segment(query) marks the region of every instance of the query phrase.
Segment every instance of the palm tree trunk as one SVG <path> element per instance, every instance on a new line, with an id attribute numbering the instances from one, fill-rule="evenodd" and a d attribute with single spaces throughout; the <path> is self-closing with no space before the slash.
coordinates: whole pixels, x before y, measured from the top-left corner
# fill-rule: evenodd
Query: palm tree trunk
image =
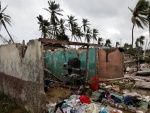
<path id="1" fill-rule="evenodd" d="M 150 37 L 150 18 L 149 20 L 149 39 Z"/>
<path id="2" fill-rule="evenodd" d="M 12 42 L 14 43 L 14 41 L 11 36 L 3 20 L 2 23 L 9 36 Z"/>
<path id="3" fill-rule="evenodd" d="M 132 49 L 133 47 L 133 39 L 134 41 L 133 33 L 134 27 L 135 25 L 133 23 L 132 32 Z"/>

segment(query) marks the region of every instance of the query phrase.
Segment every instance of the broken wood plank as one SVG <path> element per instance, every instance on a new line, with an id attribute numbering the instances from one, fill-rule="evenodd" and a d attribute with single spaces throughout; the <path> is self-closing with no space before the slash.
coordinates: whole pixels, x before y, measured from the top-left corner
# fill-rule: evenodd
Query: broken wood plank
<path id="1" fill-rule="evenodd" d="M 91 84 L 92 83 L 98 83 L 109 82 L 119 80 L 123 79 L 127 79 L 131 77 L 122 77 L 120 78 L 108 79 L 102 79 L 100 78 L 99 80 L 95 80 L 95 81 L 90 80 L 87 82 Z"/>
<path id="2" fill-rule="evenodd" d="M 58 81 L 62 82 L 64 82 L 60 79 L 49 70 L 45 68 L 43 69 L 46 71 L 58 80 Z"/>
<path id="3" fill-rule="evenodd" d="M 136 76 L 150 76 L 150 71 L 138 71 L 137 73 L 136 71 Z"/>

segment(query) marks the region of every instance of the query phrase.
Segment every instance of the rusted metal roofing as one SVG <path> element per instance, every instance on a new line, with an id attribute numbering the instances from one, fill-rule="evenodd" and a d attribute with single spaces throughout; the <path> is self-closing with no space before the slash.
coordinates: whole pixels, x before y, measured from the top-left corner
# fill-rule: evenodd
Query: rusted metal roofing
<path id="1" fill-rule="evenodd" d="M 42 42 L 43 43 L 47 43 L 56 44 L 60 44 L 71 45 L 75 45 L 88 46 L 92 46 L 96 47 L 100 46 L 97 44 L 93 44 L 85 43 L 75 42 L 65 41 L 52 39 L 44 38 L 39 38 L 38 40 Z"/>

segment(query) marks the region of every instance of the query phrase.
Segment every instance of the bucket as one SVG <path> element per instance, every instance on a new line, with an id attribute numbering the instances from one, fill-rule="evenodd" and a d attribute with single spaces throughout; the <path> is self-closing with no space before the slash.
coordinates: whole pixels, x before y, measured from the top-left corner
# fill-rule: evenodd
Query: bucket
<path id="1" fill-rule="evenodd" d="M 97 90 L 99 85 L 99 83 L 91 83 L 91 87 L 93 90 Z M 99 81 L 99 78 L 94 77 L 96 78 L 91 78 L 91 82 L 94 82 Z"/>

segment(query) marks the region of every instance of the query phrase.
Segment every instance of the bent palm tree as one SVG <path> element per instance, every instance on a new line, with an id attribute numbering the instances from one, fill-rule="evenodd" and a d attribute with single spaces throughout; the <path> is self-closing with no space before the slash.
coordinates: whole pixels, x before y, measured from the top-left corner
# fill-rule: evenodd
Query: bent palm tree
<path id="1" fill-rule="evenodd" d="M 47 37 L 50 32 L 49 32 L 48 28 L 50 24 L 49 23 L 47 20 L 44 20 L 42 15 L 39 15 L 37 18 L 39 22 L 37 23 L 41 26 L 39 26 L 39 30 L 41 30 L 42 37 L 45 38 Z"/>
<path id="2" fill-rule="evenodd" d="M 11 26 L 11 23 L 10 25 L 11 21 L 11 17 L 8 15 L 4 14 L 5 9 L 6 11 L 7 6 L 3 9 L 1 9 L 1 1 L 0 3 L 0 26 L 2 26 L 3 25 L 10 38 L 10 39 L 14 44 L 14 41 L 11 36 L 6 26 L 5 22 Z"/>
<path id="3" fill-rule="evenodd" d="M 143 25 L 146 26 L 148 25 L 148 21 L 147 16 L 149 12 L 148 8 L 149 10 L 149 2 L 145 0 L 139 0 L 137 4 L 136 3 L 136 7 L 132 10 L 132 9 L 128 7 L 130 11 L 131 11 L 133 15 L 132 18 L 133 27 L 132 28 L 132 49 L 133 47 L 133 38 L 134 40 L 133 35 L 133 31 L 136 24 L 139 28 L 145 29 L 143 27 Z"/>

